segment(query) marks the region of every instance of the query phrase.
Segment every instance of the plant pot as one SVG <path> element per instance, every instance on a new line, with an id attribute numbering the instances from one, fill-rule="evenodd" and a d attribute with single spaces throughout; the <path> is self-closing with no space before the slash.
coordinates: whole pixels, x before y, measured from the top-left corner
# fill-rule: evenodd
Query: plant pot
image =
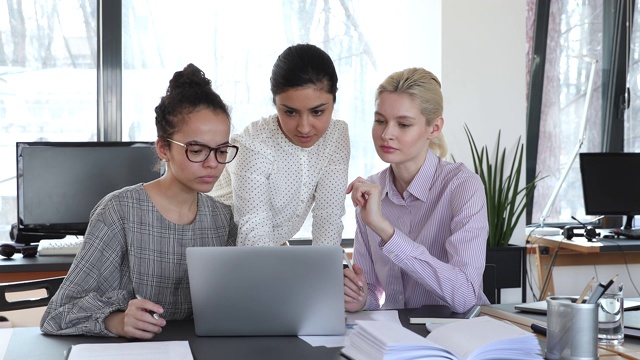
<path id="1" fill-rule="evenodd" d="M 497 303 L 500 303 L 500 289 L 507 288 L 522 288 L 522 303 L 526 302 L 526 288 L 524 284 L 526 283 L 526 247 L 519 245 L 510 245 L 505 247 L 488 247 L 486 254 L 486 264 L 494 264 L 496 268 L 496 279 L 497 299 Z"/>

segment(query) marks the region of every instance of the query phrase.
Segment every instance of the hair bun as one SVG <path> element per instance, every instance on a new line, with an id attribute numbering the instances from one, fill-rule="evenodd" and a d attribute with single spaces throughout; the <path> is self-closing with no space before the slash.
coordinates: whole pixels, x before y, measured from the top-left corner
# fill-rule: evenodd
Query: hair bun
<path id="1" fill-rule="evenodd" d="M 168 86 L 166 94 L 173 92 L 185 90 L 197 90 L 200 88 L 211 88 L 211 81 L 206 77 L 204 72 L 192 63 L 189 63 L 183 70 L 175 72 Z"/>

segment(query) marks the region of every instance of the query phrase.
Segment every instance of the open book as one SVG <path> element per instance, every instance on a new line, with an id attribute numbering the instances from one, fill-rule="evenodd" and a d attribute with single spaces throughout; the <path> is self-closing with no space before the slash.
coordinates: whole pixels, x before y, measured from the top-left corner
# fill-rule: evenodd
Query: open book
<path id="1" fill-rule="evenodd" d="M 437 328 L 425 338 L 397 324 L 378 321 L 358 321 L 356 329 L 348 336 L 347 345 L 343 348 L 342 353 L 351 359 L 357 360 L 394 359 L 401 359 L 405 360 L 431 358 L 459 360 L 490 359 L 494 360 L 509 359 L 543 359 L 542 352 L 537 337 L 532 333 L 524 330 L 512 324 L 486 316 L 482 316 L 463 321 L 453 322 Z"/>

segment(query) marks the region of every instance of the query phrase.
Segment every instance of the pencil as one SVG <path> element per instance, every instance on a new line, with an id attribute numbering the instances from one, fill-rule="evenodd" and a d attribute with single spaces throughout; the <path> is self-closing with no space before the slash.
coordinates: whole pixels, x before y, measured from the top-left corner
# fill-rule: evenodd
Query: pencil
<path id="1" fill-rule="evenodd" d="M 348 257 L 345 250 L 343 248 L 343 258 L 347 265 L 350 270 L 353 271 L 353 267 L 351 261 Z M 360 291 L 363 292 L 364 292 L 363 286 L 359 286 Z"/>
<path id="2" fill-rule="evenodd" d="M 578 304 L 582 303 L 584 299 L 587 294 L 591 289 L 594 279 L 595 281 L 595 276 L 591 278 L 591 279 L 587 284 L 576 302 Z"/>
<path id="3" fill-rule="evenodd" d="M 597 287 L 596 288 L 592 293 L 590 297 L 587 302 L 589 304 L 596 304 L 599 299 L 613 284 L 617 279 L 619 275 L 615 275 L 607 284 L 598 283 Z"/>

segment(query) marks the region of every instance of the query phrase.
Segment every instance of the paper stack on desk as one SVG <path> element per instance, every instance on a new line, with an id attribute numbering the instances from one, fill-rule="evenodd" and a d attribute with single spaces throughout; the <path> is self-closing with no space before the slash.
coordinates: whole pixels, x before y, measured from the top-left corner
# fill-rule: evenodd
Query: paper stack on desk
<path id="1" fill-rule="evenodd" d="M 494 319 L 486 316 L 482 316 L 464 321 L 455 322 L 438 327 L 425 338 L 405 328 L 401 325 L 371 321 L 359 321 L 355 330 L 348 336 L 347 344 L 341 352 L 348 357 L 355 360 L 386 359 L 399 359 L 408 360 L 412 359 L 437 358 L 455 360 L 492 359 L 543 359 L 539 343 L 535 335 L 516 326 L 503 321 Z"/>

